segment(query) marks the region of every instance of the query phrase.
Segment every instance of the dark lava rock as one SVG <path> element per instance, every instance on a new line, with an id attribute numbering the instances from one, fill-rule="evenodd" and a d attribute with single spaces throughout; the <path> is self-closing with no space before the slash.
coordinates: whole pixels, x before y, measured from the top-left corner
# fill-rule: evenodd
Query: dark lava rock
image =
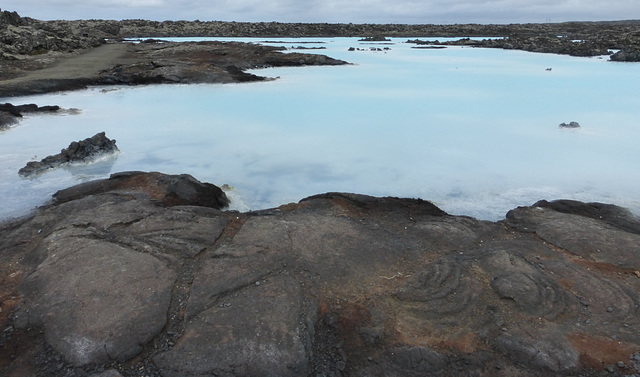
<path id="1" fill-rule="evenodd" d="M 5 26 L 3 25 L 8 25 L 19 26 L 21 22 L 21 18 L 18 13 L 14 11 L 15 12 L 5 11 L 7 10 L 0 12 L 0 25 Z"/>
<path id="2" fill-rule="evenodd" d="M 592 205 L 580 205 L 570 204 L 565 201 L 554 205 L 547 202 L 538 202 L 542 206 L 522 207 L 509 211 L 507 215 L 507 223 L 518 230 L 532 232 L 545 241 L 562 248 L 568 250 L 586 260 L 608 265 L 612 268 L 618 268 L 636 271 L 640 270 L 640 235 L 637 231 L 638 219 L 630 216 L 631 221 L 625 221 L 623 217 L 614 217 L 612 221 L 606 221 L 600 216 L 588 216 L 598 212 L 602 204 L 595 204 L 595 208 L 589 209 Z M 566 209 L 571 207 L 578 208 L 577 215 Z M 619 209 L 612 212 L 621 213 L 625 210 Z M 614 251 L 611 247 L 610 242 L 615 242 Z M 575 218 L 582 218 L 578 223 Z M 554 209 L 560 207 L 559 211 Z"/>
<path id="3" fill-rule="evenodd" d="M 265 46 L 247 43 L 207 41 L 205 42 L 188 42 L 178 43 L 167 42 L 156 44 L 140 44 L 135 47 L 138 61 L 132 64 L 119 65 L 100 73 L 100 77 L 96 78 L 96 82 L 100 84 L 125 84 L 132 85 L 156 83 L 220 83 L 262 81 L 267 78 L 244 72 L 248 69 L 287 66 L 325 65 L 336 65 L 348 63 L 322 55 L 297 53 L 282 53 L 280 47 Z"/>
<path id="4" fill-rule="evenodd" d="M 19 123 L 19 121 L 20 117 L 14 115 L 9 112 L 1 111 L 0 112 L 0 131 L 4 130 L 15 124 Z"/>
<path id="5" fill-rule="evenodd" d="M 10 113 L 13 115 L 21 117 L 23 113 L 33 113 L 42 112 L 46 113 L 51 112 L 56 112 L 61 109 L 58 105 L 52 106 L 49 105 L 45 106 L 39 106 L 35 104 L 14 105 L 10 103 L 6 103 L 4 104 L 0 104 L 0 111 L 5 111 Z"/>
<path id="6" fill-rule="evenodd" d="M 408 40 L 407 43 L 414 43 L 420 45 L 448 45 L 478 47 L 489 48 L 514 49 L 540 53 L 550 53 L 586 57 L 610 55 L 610 49 L 614 48 L 618 43 L 621 43 L 615 35 L 599 36 L 588 35 L 583 39 L 577 40 L 564 36 L 539 35 L 527 36 L 515 33 L 504 38 L 486 39 L 478 40 L 480 39 L 463 38 L 458 40 L 441 42 L 439 41 Z M 631 61 L 635 56 L 632 52 L 627 55 L 621 53 L 616 60 L 630 59 L 626 61 Z M 629 43 L 630 45 L 625 44 L 627 50 L 631 52 L 639 41 Z"/>
<path id="7" fill-rule="evenodd" d="M 367 37 L 359 39 L 358 41 L 367 42 L 380 42 L 391 41 L 391 40 L 385 37 L 379 36 L 369 36 L 371 37 Z"/>
<path id="8" fill-rule="evenodd" d="M 14 106 L 13 104 L 9 103 L 0 104 L 0 130 L 4 129 L 11 125 L 18 123 L 20 117 L 21 119 L 23 113 L 36 112 L 57 112 L 61 108 L 58 106 L 39 106 L 35 104 L 30 104 Z"/>
<path id="9" fill-rule="evenodd" d="M 0 225 L 0 328 L 7 329 L 0 334 L 0 374 L 10 377 L 31 375 L 60 376 L 58 365 L 70 376 L 108 371 L 122 375 L 193 376 L 311 376 L 322 375 L 345 376 L 609 376 L 607 368 L 640 353 L 640 312 L 640 237 L 637 218 L 617 206 L 569 201 L 541 202 L 509 211 L 505 221 L 496 223 L 446 214 L 428 201 L 341 193 L 322 194 L 273 209 L 247 213 L 225 212 L 198 204 L 212 201 L 206 192 L 191 189 L 194 177 L 132 172 L 62 190 L 55 201 L 25 218 Z M 176 196 L 191 198 L 185 202 L 173 202 Z M 52 360 L 45 368 L 39 360 Z"/>
<path id="10" fill-rule="evenodd" d="M 636 46 L 637 47 L 629 46 L 614 53 L 610 58 L 612 61 L 627 62 L 640 62 L 640 47 Z"/>
<path id="11" fill-rule="evenodd" d="M 219 209 L 229 206 L 230 201 L 222 190 L 213 184 L 200 182 L 192 176 L 187 174 L 177 175 L 170 175 L 154 172 L 150 173 L 138 172 L 124 172 L 112 174 L 108 179 L 91 181 L 56 192 L 53 196 L 57 203 L 64 203 L 90 195 L 95 195 L 117 190 L 134 190 L 146 192 L 151 198 L 160 202 L 167 206 L 188 205 L 208 207 Z"/>
<path id="12" fill-rule="evenodd" d="M 560 124 L 559 123 L 559 128 L 579 128 L 581 127 L 579 123 L 574 121 L 569 122 L 568 124 L 564 122 Z"/>
<path id="13" fill-rule="evenodd" d="M 218 305 L 211 306 L 211 296 L 204 297 L 206 310 L 190 316 L 184 332 L 171 350 L 158 354 L 153 360 L 163 371 L 163 376 L 207 376 L 211 375 L 232 376 L 248 375 L 261 376 L 294 376 L 306 375 L 312 342 L 316 308 L 305 306 L 303 291 L 301 285 L 293 278 L 284 273 L 275 275 L 259 285 L 251 282 L 245 290 L 239 286 L 237 292 L 220 300 Z M 196 281 L 198 285 L 203 281 Z"/>
<path id="14" fill-rule="evenodd" d="M 603 221 L 620 228 L 628 232 L 635 233 L 640 235 L 640 218 L 634 215 L 628 210 L 611 204 L 599 203 L 586 203 L 578 201 L 565 199 L 550 201 L 542 200 L 533 204 L 534 207 L 541 207 L 553 209 L 554 211 L 571 214 L 584 216 Z"/>
<path id="15" fill-rule="evenodd" d="M 22 115 L 20 111 L 15 106 L 10 103 L 6 103 L 4 104 L 0 104 L 0 111 L 8 113 L 16 117 L 22 117 Z"/>
<path id="16" fill-rule="evenodd" d="M 14 96 L 81 89 L 91 85 L 134 85 L 168 83 L 228 83 L 267 80 L 267 78 L 247 73 L 247 69 L 288 66 L 329 65 L 349 64 L 347 62 L 316 54 L 292 53 L 281 53 L 287 48 L 237 42 L 204 41 L 200 42 L 127 43 L 112 42 L 93 49 L 85 49 L 79 53 L 53 54 L 59 60 L 58 65 L 46 63 L 47 59 L 42 58 L 40 63 L 32 54 L 6 65 L 11 69 L 0 71 L 0 96 Z M 51 77 L 44 79 L 38 74 L 30 72 L 45 68 Z M 70 70 L 60 69 L 63 61 L 69 61 Z"/>
<path id="17" fill-rule="evenodd" d="M 69 242 L 49 242 L 41 265 L 23 281 L 23 288 L 33 294 L 22 303 L 21 309 L 14 317 L 18 328 L 37 326 L 44 328 L 46 340 L 55 350 L 64 355 L 66 360 L 76 365 L 108 361 L 112 359 L 123 361 L 136 355 L 142 350 L 142 346 L 156 336 L 166 323 L 166 313 L 169 306 L 172 288 L 176 275 L 164 262 L 155 257 L 108 241 L 104 242 L 73 236 L 66 231 L 57 234 Z M 54 279 L 57 284 L 49 284 Z"/>
<path id="18" fill-rule="evenodd" d="M 68 29 L 64 32 L 48 27 L 40 25 L 38 21 L 27 17 L 21 17 L 15 12 L 2 11 L 0 17 L 0 60 L 7 59 L 15 59 L 15 55 L 26 55 L 31 54 L 35 55 L 42 54 L 52 51 L 68 51 L 80 48 L 87 48 L 104 43 L 104 40 L 93 36 L 85 35 L 79 31 L 73 32 Z"/>
<path id="19" fill-rule="evenodd" d="M 26 177 L 43 172 L 49 169 L 55 168 L 63 164 L 77 162 L 87 162 L 103 154 L 114 153 L 118 151 L 115 140 L 111 140 L 105 136 L 105 132 L 102 132 L 84 140 L 72 142 L 67 148 L 61 150 L 59 154 L 47 156 L 39 162 L 37 161 L 28 162 L 27 165 L 19 170 L 19 174 Z"/>

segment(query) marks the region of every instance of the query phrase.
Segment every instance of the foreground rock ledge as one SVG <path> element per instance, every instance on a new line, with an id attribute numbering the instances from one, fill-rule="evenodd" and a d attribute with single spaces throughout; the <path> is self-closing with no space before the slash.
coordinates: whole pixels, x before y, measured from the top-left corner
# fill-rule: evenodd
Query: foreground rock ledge
<path id="1" fill-rule="evenodd" d="M 448 215 L 427 201 L 335 193 L 323 194 L 274 209 L 248 213 L 228 212 L 197 205 L 196 195 L 181 203 L 162 199 L 165 185 L 177 176 L 138 172 L 115 175 L 116 184 L 100 181 L 60 192 L 55 202 L 26 218 L 0 227 L 0 321 L 4 330 L 0 339 L 0 373 L 4 376 L 114 375 L 205 376 L 418 376 L 603 376 L 640 374 L 640 222 L 625 210 L 609 205 L 569 201 L 541 202 L 509 211 L 505 220 L 496 223 Z"/>

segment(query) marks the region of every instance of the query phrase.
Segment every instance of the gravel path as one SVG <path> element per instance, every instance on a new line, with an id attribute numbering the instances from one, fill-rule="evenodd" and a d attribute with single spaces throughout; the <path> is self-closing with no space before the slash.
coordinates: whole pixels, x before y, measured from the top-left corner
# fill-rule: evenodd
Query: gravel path
<path id="1" fill-rule="evenodd" d="M 135 61 L 136 59 L 133 53 L 133 48 L 131 44 L 118 43 L 109 43 L 68 56 L 55 58 L 55 61 L 48 67 L 41 69 L 26 71 L 21 75 L 7 80 L 0 81 L 0 96 L 23 92 L 32 87 L 38 85 L 42 85 L 42 81 L 49 81 L 53 83 L 82 79 L 86 79 L 88 81 L 97 77 L 100 71 L 111 68 L 116 65 Z"/>

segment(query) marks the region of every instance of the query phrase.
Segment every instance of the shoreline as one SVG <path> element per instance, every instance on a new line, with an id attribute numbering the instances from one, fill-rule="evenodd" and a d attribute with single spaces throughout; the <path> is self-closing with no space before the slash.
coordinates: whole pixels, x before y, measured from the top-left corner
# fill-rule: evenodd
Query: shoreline
<path id="1" fill-rule="evenodd" d="M 386 37 L 430 38 L 445 37 L 482 37 L 503 38 L 499 40 L 470 41 L 463 39 L 455 42 L 437 43 L 531 51 L 582 56 L 593 56 L 607 54 L 612 50 L 618 50 L 611 58 L 617 61 L 640 62 L 640 20 L 597 22 L 568 22 L 553 24 L 520 24 L 498 25 L 464 24 L 459 25 L 353 24 L 264 23 L 205 21 L 167 21 L 127 20 L 119 21 L 105 20 L 43 21 L 21 16 L 15 12 L 1 11 L 0 16 L 0 63 L 3 67 L 0 77 L 0 97 L 5 97 L 80 88 L 95 84 L 130 84 L 172 82 L 186 82 L 191 83 L 255 81 L 261 79 L 244 74 L 243 70 L 270 64 L 264 61 L 251 61 L 250 57 L 256 50 L 238 52 L 233 59 L 225 61 L 207 56 L 218 69 L 205 69 L 202 65 L 206 59 L 198 54 L 207 54 L 207 50 L 175 53 L 171 62 L 156 62 L 160 49 L 153 50 L 153 43 L 128 44 L 123 40 L 135 38 L 180 37 L 278 37 L 285 38 L 308 37 L 363 37 L 369 40 L 382 40 Z M 183 72 L 158 72 L 158 65 L 181 64 Z M 274 60 L 271 65 L 296 65 L 295 61 Z M 127 77 L 120 77 L 112 71 L 132 69 Z M 195 72 L 187 70 L 184 64 L 200 64 Z M 301 65 L 336 63 L 315 61 Z M 227 51 L 228 55 L 233 57 L 235 53 Z M 170 59 L 166 53 L 161 59 Z M 267 53 L 264 46 L 260 54 Z"/>
<path id="2" fill-rule="evenodd" d="M 256 68 L 288 66 L 333 65 L 349 64 L 347 62 L 322 55 L 299 53 L 281 53 L 279 48 L 240 42 L 172 42 L 149 40 L 137 44 L 125 42 L 113 42 L 66 55 L 56 54 L 54 58 L 50 58 L 45 66 L 33 69 L 25 62 L 14 64 L 19 72 L 15 73 L 10 77 L 0 81 L 0 98 L 9 98 L 35 94 L 81 89 L 94 85 L 135 85 L 169 83 L 234 83 L 265 80 L 264 77 L 246 73 L 247 69 Z M 37 56 L 25 59 L 35 60 L 44 58 Z"/>
<path id="3" fill-rule="evenodd" d="M 476 376 L 538 375 L 603 377 L 640 368 L 640 336 L 635 330 L 640 323 L 637 307 L 640 272 L 640 221 L 615 206 L 569 201 L 540 202 L 510 211 L 504 220 L 496 223 L 449 215 L 428 201 L 341 193 L 315 195 L 296 203 L 268 210 L 243 213 L 221 211 L 200 201 L 209 201 L 217 189 L 187 176 L 168 176 L 157 173 L 118 173 L 113 179 L 76 186 L 58 193 L 58 201 L 21 221 L 0 225 L 0 299 L 0 326 L 0 373 L 8 377 L 31 375 L 53 377 L 62 374 L 134 377 L 133 373 L 166 377 L 190 375 L 246 375 L 226 372 L 243 363 L 255 371 L 270 371 L 288 377 L 317 375 L 321 371 L 349 370 L 351 375 L 404 376 L 431 374 L 458 376 L 461 370 L 473 370 Z M 272 363 L 274 351 L 283 363 Z"/>

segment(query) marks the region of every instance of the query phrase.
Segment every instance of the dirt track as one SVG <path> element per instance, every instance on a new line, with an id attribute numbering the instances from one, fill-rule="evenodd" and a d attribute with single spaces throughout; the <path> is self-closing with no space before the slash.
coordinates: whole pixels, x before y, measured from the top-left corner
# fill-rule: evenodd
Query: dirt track
<path id="1" fill-rule="evenodd" d="M 51 60 L 50 64 L 42 69 L 28 70 L 24 70 L 22 74 L 6 80 L 0 81 L 0 96 L 9 95 L 8 93 L 19 93 L 27 89 L 36 85 L 41 85 L 43 81 L 60 82 L 85 79 L 88 81 L 97 77 L 100 71 L 108 69 L 116 65 L 134 61 L 133 48 L 131 44 L 118 43 L 110 43 L 77 53 L 54 57 L 46 60 Z"/>

